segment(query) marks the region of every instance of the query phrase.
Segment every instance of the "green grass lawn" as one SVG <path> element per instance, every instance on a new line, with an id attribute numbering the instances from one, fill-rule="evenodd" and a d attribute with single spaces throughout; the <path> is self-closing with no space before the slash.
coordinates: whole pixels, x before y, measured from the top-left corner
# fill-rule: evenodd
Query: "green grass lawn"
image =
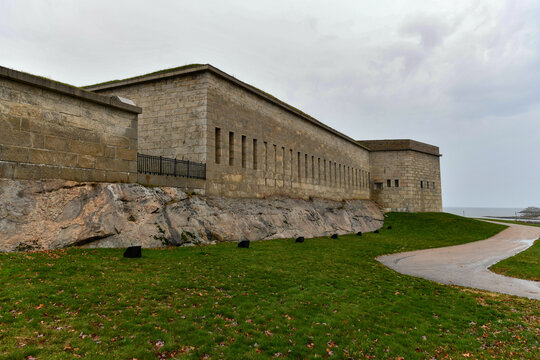
<path id="1" fill-rule="evenodd" d="M 490 270 L 496 273 L 512 277 L 536 281 L 540 281 L 540 242 L 538 239 L 530 248 L 512 257 L 506 259 L 490 267 Z M 491 219 L 489 220 L 504 223 L 508 223 L 540 227 L 540 224 L 536 224 L 524 222 L 508 220 Z"/>
<path id="2" fill-rule="evenodd" d="M 381 234 L 347 235 L 335 240 L 328 238 L 307 239 L 303 245 L 290 240 L 253 242 L 250 249 L 239 249 L 232 243 L 203 247 L 144 250 L 142 259 L 123 259 L 121 249 L 73 249 L 35 253 L 0 254 L 0 358 L 72 359 L 78 357 L 92 359 L 241 358 L 400 358 L 410 359 L 449 358 L 538 358 L 540 352 L 538 336 L 540 305 L 538 301 L 442 285 L 396 273 L 376 261 L 375 256 L 401 251 L 457 244 L 487 238 L 505 227 L 447 214 L 394 214 L 389 214 Z"/>
<path id="3" fill-rule="evenodd" d="M 489 268 L 492 271 L 504 275 L 518 278 L 531 280 L 540 281 L 540 240 L 537 240 L 530 248 L 512 257 L 505 259 Z"/>

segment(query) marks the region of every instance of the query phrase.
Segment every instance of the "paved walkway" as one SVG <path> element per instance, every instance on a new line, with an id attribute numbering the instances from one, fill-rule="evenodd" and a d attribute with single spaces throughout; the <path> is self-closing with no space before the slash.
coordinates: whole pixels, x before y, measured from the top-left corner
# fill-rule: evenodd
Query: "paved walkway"
<path id="1" fill-rule="evenodd" d="M 540 227 L 509 224 L 505 224 L 511 227 L 488 239 L 461 245 L 441 248 L 421 250 L 380 256 L 377 260 L 398 272 L 446 284 L 451 284 L 531 298 L 540 300 L 540 282 L 518 279 L 495 274 L 488 270 L 490 266 L 504 259 L 512 256 L 530 247 L 536 239 L 540 238 Z"/>

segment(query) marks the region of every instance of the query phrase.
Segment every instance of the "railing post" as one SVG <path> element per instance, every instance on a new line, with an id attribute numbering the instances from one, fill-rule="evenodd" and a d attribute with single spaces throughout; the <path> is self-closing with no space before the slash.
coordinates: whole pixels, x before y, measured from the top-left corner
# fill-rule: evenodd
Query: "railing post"
<path id="1" fill-rule="evenodd" d="M 190 173 L 190 162 L 191 161 L 187 160 L 187 171 L 186 178 L 189 178 L 190 176 L 189 177 Z"/>
<path id="2" fill-rule="evenodd" d="M 174 163 L 174 170 L 173 174 L 176 178 L 176 170 L 177 160 L 175 156 Z"/>
<path id="3" fill-rule="evenodd" d="M 163 175 L 162 168 L 162 156 L 159 156 L 159 175 Z"/>

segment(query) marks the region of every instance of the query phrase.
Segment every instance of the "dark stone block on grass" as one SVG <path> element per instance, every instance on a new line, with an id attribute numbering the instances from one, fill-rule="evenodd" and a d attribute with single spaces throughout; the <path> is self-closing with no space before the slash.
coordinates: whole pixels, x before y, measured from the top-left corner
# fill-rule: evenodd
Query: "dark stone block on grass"
<path id="1" fill-rule="evenodd" d="M 378 234 L 379 232 L 378 228 L 377 230 L 374 231 L 374 233 Z"/>
<path id="2" fill-rule="evenodd" d="M 131 246 L 126 249 L 123 256 L 126 258 L 141 258 L 142 256 L 142 250 L 141 246 Z"/>
<path id="3" fill-rule="evenodd" d="M 332 236 L 331 234 L 331 239 L 338 239 L 338 234 L 333 234 Z"/>
<path id="4" fill-rule="evenodd" d="M 299 236 L 301 237 L 296 238 L 295 242 L 298 243 L 304 243 L 305 238 L 303 236 Z"/>
<path id="5" fill-rule="evenodd" d="M 249 248 L 250 244 L 250 241 L 248 240 L 243 240 L 238 243 L 238 248 Z"/>
<path id="6" fill-rule="evenodd" d="M 355 234 L 358 236 L 362 236 L 362 232 L 360 231 Z"/>

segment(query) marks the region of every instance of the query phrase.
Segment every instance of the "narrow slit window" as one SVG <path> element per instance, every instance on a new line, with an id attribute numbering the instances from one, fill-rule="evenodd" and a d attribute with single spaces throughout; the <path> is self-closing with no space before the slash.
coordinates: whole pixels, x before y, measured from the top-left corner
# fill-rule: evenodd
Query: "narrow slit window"
<path id="1" fill-rule="evenodd" d="M 325 187 L 327 184 L 327 174 L 326 163 L 326 159 L 323 159 L 323 171 L 324 176 L 323 178 Z"/>
<path id="2" fill-rule="evenodd" d="M 273 146 L 273 158 L 274 164 L 273 168 L 274 174 L 274 179 L 277 173 L 277 147 L 274 143 Z"/>
<path id="3" fill-rule="evenodd" d="M 282 164 L 282 169 L 283 179 L 285 179 L 285 170 L 286 166 L 285 155 L 285 147 L 282 147 L 282 160 L 281 158 Z"/>
<path id="4" fill-rule="evenodd" d="M 258 167 L 257 146 L 257 139 L 253 139 L 253 144 L 252 148 L 253 152 L 253 169 L 255 169 L 255 171 Z"/>
<path id="5" fill-rule="evenodd" d="M 395 186 L 396 188 L 399 187 L 399 179 L 395 179 L 394 184 L 395 182 Z"/>
<path id="6" fill-rule="evenodd" d="M 334 187 L 336 187 L 337 189 L 338 185 L 337 168 L 337 164 L 335 161 L 334 163 Z"/>
<path id="7" fill-rule="evenodd" d="M 298 182 L 302 181 L 301 180 L 301 155 L 299 151 L 297 154 L 297 168 Z"/>
<path id="8" fill-rule="evenodd" d="M 221 129 L 216 127 L 215 130 L 215 162 L 216 164 L 220 164 L 221 162 Z"/>
<path id="9" fill-rule="evenodd" d="M 332 171 L 332 161 L 329 161 L 329 186 L 332 186 L 332 178 L 333 180 Z"/>
<path id="10" fill-rule="evenodd" d="M 307 183 L 308 175 L 308 156 L 309 155 L 305 154 L 304 159 L 304 163 L 305 177 Z"/>
<path id="11" fill-rule="evenodd" d="M 265 140 L 264 142 L 264 171 L 267 172 L 268 170 L 268 144 Z"/>
<path id="12" fill-rule="evenodd" d="M 321 160 L 322 159 L 318 158 L 318 166 L 317 164 L 318 170 L 318 181 L 317 181 L 320 186 L 321 182 Z"/>
<path id="13" fill-rule="evenodd" d="M 312 182 L 314 181 L 315 177 L 314 160 L 314 156 L 311 156 L 311 168 Z"/>
<path id="14" fill-rule="evenodd" d="M 229 165 L 232 166 L 234 165 L 234 132 L 229 132 Z"/>
<path id="15" fill-rule="evenodd" d="M 290 149 L 290 179 L 292 183 L 293 177 L 293 151 L 294 150 Z"/>
<path id="16" fill-rule="evenodd" d="M 424 186 L 423 181 L 420 181 L 420 187 L 423 188 Z"/>
<path id="17" fill-rule="evenodd" d="M 389 179 L 387 179 L 387 187 L 391 187 L 391 180 Z"/>
<path id="18" fill-rule="evenodd" d="M 242 149 L 242 154 L 241 158 L 242 168 L 246 168 L 247 165 L 246 160 L 246 153 L 247 151 L 246 146 L 247 139 L 246 141 L 246 136 L 242 135 L 241 141 Z"/>

